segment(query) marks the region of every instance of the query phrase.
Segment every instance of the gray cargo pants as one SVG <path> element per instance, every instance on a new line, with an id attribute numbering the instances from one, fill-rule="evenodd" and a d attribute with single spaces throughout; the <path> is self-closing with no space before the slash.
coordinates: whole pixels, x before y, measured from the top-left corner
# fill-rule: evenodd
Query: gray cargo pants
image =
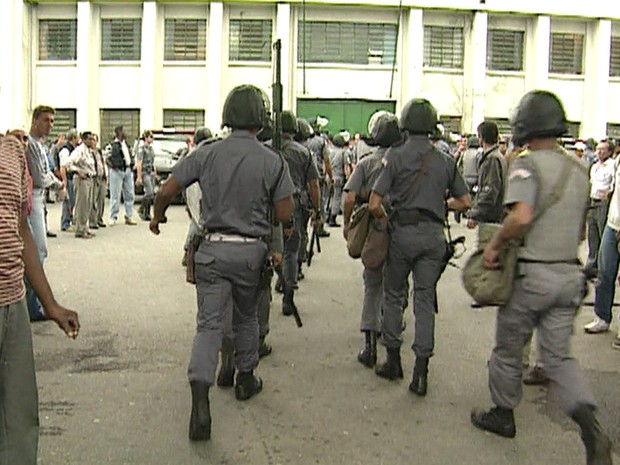
<path id="1" fill-rule="evenodd" d="M 382 334 L 387 348 L 399 348 L 402 342 L 402 300 L 403 292 L 407 285 L 407 281 L 410 271 L 413 275 L 413 312 L 415 319 L 413 351 L 417 357 L 429 357 L 433 356 L 436 301 L 436 285 L 442 270 L 442 262 L 446 249 L 446 241 L 441 223 L 421 222 L 416 225 L 396 226 L 392 229 L 388 256 L 384 269 L 383 292 L 383 313 Z"/>
<path id="2" fill-rule="evenodd" d="M 2 393 L 0 403 L 0 465 L 35 465 L 37 461 L 38 436 L 39 430 L 38 401 L 30 323 L 25 298 L 13 304 L 0 307 L 0 393 Z"/>
<path id="3" fill-rule="evenodd" d="M 288 237 L 283 230 L 283 239 L 284 245 L 283 250 L 282 275 L 285 287 L 290 289 L 297 283 L 298 267 L 298 258 L 300 251 L 302 221 L 304 221 L 302 209 L 297 205 L 294 212 L 294 226 L 292 234 Z"/>
<path id="4" fill-rule="evenodd" d="M 500 407 L 513 410 L 522 398 L 522 355 L 524 346 L 531 337 L 533 329 L 537 328 L 542 360 L 551 383 L 551 388 L 556 390 L 562 408 L 569 416 L 579 404 L 596 405 L 592 393 L 575 360 L 570 354 L 570 339 L 573 329 L 573 323 L 576 312 L 581 303 L 585 284 L 579 266 L 565 263 L 546 264 L 536 263 L 519 263 L 519 276 L 514 284 L 513 294 L 507 305 L 499 308 L 497 314 L 496 343 L 489 362 L 489 386 L 493 402 Z"/>
<path id="5" fill-rule="evenodd" d="M 261 272 L 267 253 L 267 245 L 262 241 L 247 243 L 212 242 L 204 240 L 195 256 L 196 269 L 197 313 L 197 331 L 194 341 L 188 372 L 189 381 L 202 381 L 210 385 L 214 383 L 218 360 L 218 354 L 222 344 L 226 315 L 230 308 L 230 300 L 234 303 L 232 319 L 233 335 L 235 350 L 235 365 L 239 372 L 250 372 L 258 366 L 258 346 L 259 330 L 258 326 L 257 297 Z"/>
<path id="6" fill-rule="evenodd" d="M 370 331 L 379 332 L 381 328 L 381 306 L 383 294 L 383 267 L 373 270 L 365 268 L 363 272 L 364 290 L 364 296 L 360 327 L 361 331 Z"/>

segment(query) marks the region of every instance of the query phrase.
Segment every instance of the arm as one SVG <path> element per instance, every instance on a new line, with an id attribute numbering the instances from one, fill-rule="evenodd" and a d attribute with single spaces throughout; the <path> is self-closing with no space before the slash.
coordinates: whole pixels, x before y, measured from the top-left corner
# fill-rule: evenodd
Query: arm
<path id="1" fill-rule="evenodd" d="M 382 204 L 383 196 L 379 194 L 373 190 L 370 196 L 369 203 L 369 210 L 372 216 L 378 219 L 381 219 L 387 217 L 387 214 Z"/>
<path id="2" fill-rule="evenodd" d="M 457 198 L 448 198 L 447 203 L 449 209 L 463 212 L 471 208 L 471 198 L 469 194 L 466 194 L 462 196 Z"/>
<path id="3" fill-rule="evenodd" d="M 531 223 L 533 218 L 533 207 L 523 202 L 514 203 L 508 215 L 504 221 L 500 229 L 485 248 L 484 253 L 484 262 L 486 267 L 491 268 L 496 268 L 500 265 L 498 261 L 500 252 L 505 243 L 511 240 L 522 237 Z"/>
<path id="4" fill-rule="evenodd" d="M 349 230 L 351 217 L 355 203 L 355 199 L 356 195 L 354 191 L 348 191 L 344 199 L 343 215 L 344 221 L 343 234 L 345 239 L 347 239 Z"/>
<path id="5" fill-rule="evenodd" d="M 150 230 L 156 235 L 160 233 L 159 228 L 159 224 L 165 222 L 165 212 L 176 196 L 180 193 L 182 188 L 173 175 L 171 175 L 163 185 L 157 194 L 154 205 L 154 214 L 149 226 Z"/>
<path id="6" fill-rule="evenodd" d="M 274 207 L 275 215 L 277 220 L 283 223 L 288 223 L 291 219 L 294 209 L 294 203 L 293 199 L 291 195 L 290 195 L 280 200 L 274 202 Z"/>
<path id="7" fill-rule="evenodd" d="M 311 179 L 308 183 L 312 205 L 314 210 L 318 212 L 320 209 L 320 189 L 318 179 Z"/>
<path id="8" fill-rule="evenodd" d="M 329 155 L 329 151 L 327 149 L 327 155 L 324 150 L 324 152 L 323 156 L 324 168 L 325 174 L 331 179 L 333 179 L 331 162 L 330 159 Z"/>
<path id="9" fill-rule="evenodd" d="M 39 259 L 36 245 L 33 238 L 25 215 L 22 216 L 19 229 L 24 245 L 22 252 L 22 257 L 25 267 L 25 274 L 42 304 L 46 314 L 51 320 L 55 321 L 62 330 L 70 337 L 74 339 L 78 336 L 80 327 L 77 313 L 60 306 L 56 301 Z"/>

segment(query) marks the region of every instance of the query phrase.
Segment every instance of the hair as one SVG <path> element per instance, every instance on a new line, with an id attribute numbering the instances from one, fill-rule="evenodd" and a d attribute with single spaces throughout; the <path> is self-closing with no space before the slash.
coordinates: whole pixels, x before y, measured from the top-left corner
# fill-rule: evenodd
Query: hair
<path id="1" fill-rule="evenodd" d="M 55 111 L 53 107 L 50 106 L 40 105 L 34 108 L 32 116 L 34 120 L 38 119 L 42 114 L 48 113 L 54 115 L 55 115 Z"/>
<path id="2" fill-rule="evenodd" d="M 483 143 L 492 144 L 498 144 L 499 134 L 498 127 L 494 122 L 484 121 L 478 126 L 477 131 L 481 138 Z"/>
<path id="3" fill-rule="evenodd" d="M 607 143 L 608 145 L 608 151 L 610 155 L 613 155 L 615 153 L 616 145 L 616 141 L 612 138 L 605 138 L 607 139 L 603 139 L 599 142 L 603 143 Z"/>
<path id="4" fill-rule="evenodd" d="M 120 126 L 115 127 L 114 132 L 116 137 L 119 137 L 122 133 L 124 128 L 122 125 Z"/>
<path id="5" fill-rule="evenodd" d="M 72 128 L 67 131 L 66 136 L 67 141 L 69 141 L 73 138 L 78 136 L 79 135 L 77 130 L 74 128 Z"/>
<path id="6" fill-rule="evenodd" d="M 90 131 L 83 131 L 80 136 L 82 140 L 83 140 L 92 136 L 94 134 Z"/>
<path id="7" fill-rule="evenodd" d="M 153 134 L 151 130 L 145 130 L 142 135 L 142 138 L 145 139 L 148 137 L 152 136 Z"/>

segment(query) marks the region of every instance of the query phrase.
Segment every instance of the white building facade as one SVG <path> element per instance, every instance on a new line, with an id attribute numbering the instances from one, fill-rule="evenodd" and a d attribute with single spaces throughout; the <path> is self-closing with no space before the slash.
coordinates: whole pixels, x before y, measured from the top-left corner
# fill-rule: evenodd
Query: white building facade
<path id="1" fill-rule="evenodd" d="M 282 40 L 283 105 L 303 116 L 322 114 L 331 120 L 330 129 L 362 130 L 373 110 L 385 108 L 397 111 L 412 97 L 427 97 L 437 108 L 446 127 L 454 132 L 472 132 L 483 119 L 494 120 L 506 133 L 508 118 L 523 93 L 535 88 L 552 90 L 564 103 L 573 136 L 601 138 L 607 135 L 620 136 L 620 2 L 597 1 L 523 0 L 519 3 L 502 0 L 420 0 L 416 1 L 368 0 L 362 7 L 345 0 L 298 2 L 113 1 L 1 0 L 0 13 L 0 130 L 27 125 L 33 107 L 42 103 L 57 108 L 57 131 L 73 126 L 101 133 L 102 141 L 108 140 L 115 125 L 123 124 L 133 136 L 145 129 L 169 126 L 192 128 L 202 125 L 218 130 L 221 119 L 221 107 L 228 92 L 237 84 L 252 83 L 271 93 L 273 41 Z"/>

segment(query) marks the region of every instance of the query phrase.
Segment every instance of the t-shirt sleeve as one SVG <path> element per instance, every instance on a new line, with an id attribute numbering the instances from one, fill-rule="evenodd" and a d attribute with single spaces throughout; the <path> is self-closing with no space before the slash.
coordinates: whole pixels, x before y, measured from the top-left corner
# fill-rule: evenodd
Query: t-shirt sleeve
<path id="1" fill-rule="evenodd" d="M 199 180 L 198 174 L 202 172 L 201 164 L 202 156 L 193 156 L 189 157 L 186 157 L 178 161 L 172 168 L 172 174 L 179 185 L 186 187 Z"/>
<path id="2" fill-rule="evenodd" d="M 272 200 L 275 202 L 285 199 L 287 197 L 292 195 L 296 190 L 289 171 L 288 165 L 281 157 L 278 160 L 275 178 L 272 185 L 274 186 L 272 190 L 273 194 Z"/>
<path id="3" fill-rule="evenodd" d="M 508 206 L 517 203 L 524 203 L 534 207 L 536 203 L 537 191 L 538 191 L 535 173 L 530 161 L 524 155 L 516 158 L 512 164 L 508 177 L 508 181 L 504 201 L 504 205 Z"/>
<path id="4" fill-rule="evenodd" d="M 383 166 L 374 185 L 372 190 L 381 196 L 385 197 L 389 191 L 393 183 L 394 177 L 394 161 L 393 157 L 391 157 L 389 151 L 382 161 Z"/>
<path id="5" fill-rule="evenodd" d="M 353 192 L 357 195 L 360 195 L 363 184 L 364 176 L 364 170 L 365 164 L 358 164 L 351 175 L 349 179 L 345 185 L 343 189 L 346 192 Z"/>

